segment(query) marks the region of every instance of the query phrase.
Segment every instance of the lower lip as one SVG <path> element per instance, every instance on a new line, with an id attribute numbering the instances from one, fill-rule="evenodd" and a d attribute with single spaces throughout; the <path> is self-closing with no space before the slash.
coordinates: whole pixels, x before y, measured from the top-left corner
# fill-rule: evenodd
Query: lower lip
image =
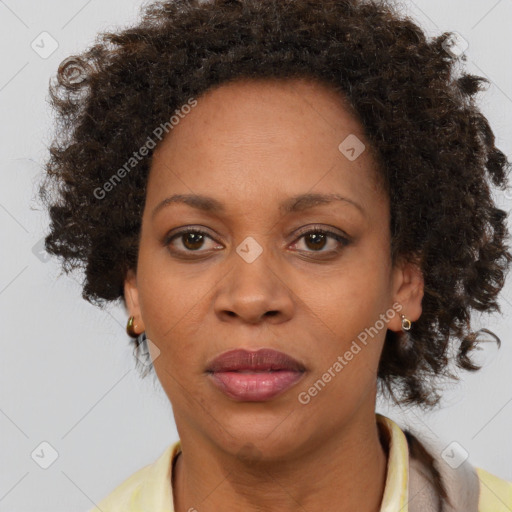
<path id="1" fill-rule="evenodd" d="M 209 373 L 214 385 L 230 398 L 240 401 L 266 401 L 272 399 L 291 387 L 303 377 L 304 372 L 282 370 L 271 372 L 243 373 L 232 371 Z"/>

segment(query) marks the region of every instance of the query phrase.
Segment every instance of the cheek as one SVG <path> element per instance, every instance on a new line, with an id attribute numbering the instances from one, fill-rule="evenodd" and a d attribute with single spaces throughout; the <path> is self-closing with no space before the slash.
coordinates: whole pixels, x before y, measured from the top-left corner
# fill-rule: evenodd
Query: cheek
<path id="1" fill-rule="evenodd" d="M 378 307 L 379 302 L 366 295 L 348 296 L 346 287 L 335 296 L 334 292 L 325 304 L 319 304 L 315 314 L 311 316 L 315 328 L 308 331 L 314 334 L 309 352 L 315 365 L 310 376 L 299 391 L 305 392 L 320 414 L 323 408 L 339 403 L 339 414 L 343 414 L 348 410 L 355 410 L 375 388 L 377 381 L 377 372 L 386 332 L 386 323 L 378 317 L 385 311 Z"/>
<path id="2" fill-rule="evenodd" d="M 324 321 L 326 327 L 330 327 L 332 332 L 344 337 L 356 337 L 361 330 L 371 327 L 378 320 L 381 313 L 385 313 L 390 297 L 389 278 L 385 264 L 377 258 L 367 257 L 359 252 L 354 258 L 354 262 L 349 262 L 327 278 L 308 283 L 310 285 L 303 289 L 304 296 L 312 315 Z"/>
<path id="3" fill-rule="evenodd" d="M 372 381 L 377 369 L 387 329 L 387 321 L 397 313 L 393 310 L 389 310 L 390 296 L 389 279 L 386 263 L 382 258 L 382 253 L 375 255 L 375 245 L 372 250 L 359 252 L 356 258 L 337 273 L 322 281 L 318 287 L 311 286 L 303 288 L 311 328 L 309 332 L 314 334 L 311 350 L 315 351 L 318 364 L 316 370 L 321 374 L 331 368 L 340 355 L 346 361 L 342 363 L 344 377 L 332 380 L 356 382 L 362 380 Z"/>
<path id="4" fill-rule="evenodd" d="M 198 269 L 195 280 L 191 265 L 178 265 L 173 262 L 166 248 L 158 247 L 156 242 L 145 240 L 143 236 L 141 243 L 137 272 L 137 279 L 141 312 L 145 322 L 153 334 L 164 338 L 175 330 L 182 328 L 185 323 L 190 323 L 190 319 L 194 316 L 197 306 L 201 304 L 201 300 L 204 295 L 203 289 L 205 285 Z"/>
<path id="5" fill-rule="evenodd" d="M 158 253 L 155 257 L 154 252 L 141 250 L 137 272 L 137 276 L 140 307 L 146 330 L 146 335 L 158 348 L 160 352 L 154 363 L 156 369 L 165 366 L 166 370 L 176 373 L 182 367 L 194 361 L 194 345 L 193 340 L 197 338 L 197 330 L 201 328 L 200 311 L 204 304 L 204 292 L 199 284 L 185 278 L 167 261 L 159 261 L 163 259 Z"/>

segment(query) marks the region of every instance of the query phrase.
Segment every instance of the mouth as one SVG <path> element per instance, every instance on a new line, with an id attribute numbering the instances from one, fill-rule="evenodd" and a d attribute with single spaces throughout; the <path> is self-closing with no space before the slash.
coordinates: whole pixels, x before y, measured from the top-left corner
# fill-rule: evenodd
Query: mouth
<path id="1" fill-rule="evenodd" d="M 266 401 L 276 397 L 292 387 L 304 376 L 306 369 L 304 365 L 287 354 L 271 349 L 261 349 L 254 352 L 241 349 L 236 349 L 224 353 L 217 357 L 209 363 L 206 372 L 214 386 L 230 398 L 237 401 Z"/>
<path id="2" fill-rule="evenodd" d="M 254 351 L 250 351 L 243 349 L 236 349 L 225 352 L 211 361 L 208 365 L 206 371 L 210 373 L 221 372 L 228 372 L 232 371 L 250 373 L 276 371 L 285 370 L 302 372 L 306 369 L 304 365 L 289 355 L 279 351 L 267 348 Z"/>

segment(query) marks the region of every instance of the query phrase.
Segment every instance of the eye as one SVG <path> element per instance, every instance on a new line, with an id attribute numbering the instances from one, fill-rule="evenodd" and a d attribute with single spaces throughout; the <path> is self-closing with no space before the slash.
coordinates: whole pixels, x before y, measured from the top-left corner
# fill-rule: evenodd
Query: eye
<path id="1" fill-rule="evenodd" d="M 306 249 L 298 249 L 300 252 L 312 253 L 333 254 L 339 252 L 340 248 L 350 244 L 350 239 L 336 232 L 318 227 L 314 227 L 299 233 L 299 238 L 292 244 L 292 248 L 296 249 L 299 241 L 303 239 Z M 205 231 L 192 227 L 188 227 L 165 237 L 163 244 L 168 247 L 170 251 L 178 255 L 185 255 L 189 253 L 186 257 L 195 252 L 199 254 L 209 252 L 208 249 L 201 251 L 204 246 L 207 239 L 214 241 L 212 237 Z M 329 240 L 334 241 L 332 249 L 323 250 L 328 244 Z M 217 250 L 224 247 L 221 245 L 210 247 L 210 250 Z"/>
<path id="2" fill-rule="evenodd" d="M 206 232 L 196 228 L 189 227 L 171 235 L 167 236 L 164 242 L 164 245 L 169 247 L 171 251 L 177 253 L 206 252 L 208 251 L 199 251 L 204 245 L 206 239 L 213 240 Z M 182 248 L 178 248 L 175 246 L 180 244 Z M 181 243 L 177 245 L 175 241 Z"/>
<path id="3" fill-rule="evenodd" d="M 339 248 L 347 245 L 351 242 L 348 238 L 336 232 L 317 227 L 302 232 L 297 240 L 303 240 L 306 247 L 312 250 L 306 250 L 303 252 L 308 252 L 333 253 L 338 252 Z M 332 249 L 322 250 L 328 245 L 329 239 L 335 243 L 331 243 Z M 293 246 L 295 249 L 298 243 L 294 242 Z"/>

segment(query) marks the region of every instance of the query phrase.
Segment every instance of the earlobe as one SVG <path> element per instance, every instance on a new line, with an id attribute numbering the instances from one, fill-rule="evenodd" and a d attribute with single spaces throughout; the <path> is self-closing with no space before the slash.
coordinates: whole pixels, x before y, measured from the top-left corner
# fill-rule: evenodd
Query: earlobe
<path id="1" fill-rule="evenodd" d="M 130 317 L 134 317 L 132 321 L 133 329 L 138 332 L 140 331 L 144 331 L 144 326 L 142 321 L 140 308 L 136 275 L 132 269 L 128 269 L 124 283 L 124 302 Z"/>
<path id="2" fill-rule="evenodd" d="M 398 314 L 389 323 L 389 328 L 395 331 L 408 330 L 409 322 L 412 324 L 420 318 L 422 311 L 422 301 L 424 293 L 424 277 L 418 262 L 404 261 L 396 267 L 396 276 L 394 294 L 394 302 L 398 302 L 402 307 Z"/>

